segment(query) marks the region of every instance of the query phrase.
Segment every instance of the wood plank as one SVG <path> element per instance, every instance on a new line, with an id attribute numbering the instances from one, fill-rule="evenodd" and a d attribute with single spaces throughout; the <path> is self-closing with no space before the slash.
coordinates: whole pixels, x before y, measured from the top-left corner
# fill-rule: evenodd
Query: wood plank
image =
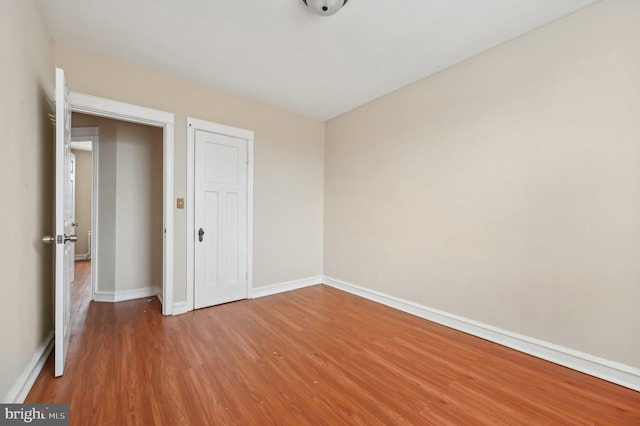
<path id="1" fill-rule="evenodd" d="M 263 298 L 226 304 L 174 317 L 162 317 L 159 300 L 152 298 L 114 304 L 90 302 L 89 262 L 77 262 L 71 341 L 65 376 L 54 379 L 51 358 L 31 390 L 26 402 L 69 402 L 72 425 L 98 424 L 129 425 L 171 424 L 188 425 L 219 424 L 301 425 L 306 424 L 356 425 L 449 424 L 590 424 L 625 425 L 640 424 L 640 397 L 639 393 L 421 319 L 323 285 Z"/>

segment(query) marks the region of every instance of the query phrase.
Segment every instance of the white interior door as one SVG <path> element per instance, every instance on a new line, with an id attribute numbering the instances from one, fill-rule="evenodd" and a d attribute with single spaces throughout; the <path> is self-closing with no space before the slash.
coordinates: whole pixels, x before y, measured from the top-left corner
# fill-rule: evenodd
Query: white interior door
<path id="1" fill-rule="evenodd" d="M 247 255 L 248 239 L 247 181 L 248 140 L 204 131 L 195 130 L 195 208 L 194 291 L 194 308 L 200 308 L 247 298 L 248 294 Z"/>
<path id="2" fill-rule="evenodd" d="M 63 374 L 69 339 L 70 297 L 70 289 L 71 277 L 69 272 L 73 267 L 72 246 L 77 238 L 74 234 L 73 219 L 73 195 L 71 191 L 71 161 L 70 140 L 71 114 L 68 102 L 68 91 L 63 70 L 56 68 L 56 86 L 55 95 L 56 107 L 55 170 L 55 236 L 51 242 L 55 242 L 55 376 L 57 377 Z"/>

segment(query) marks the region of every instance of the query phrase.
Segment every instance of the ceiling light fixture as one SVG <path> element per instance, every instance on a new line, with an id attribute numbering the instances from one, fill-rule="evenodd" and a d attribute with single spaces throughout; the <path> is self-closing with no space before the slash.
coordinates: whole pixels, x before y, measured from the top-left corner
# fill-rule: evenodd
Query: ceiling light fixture
<path id="1" fill-rule="evenodd" d="M 348 0 L 303 0 L 306 6 L 307 6 L 315 13 L 322 16 L 330 16 L 336 13 L 346 4 Z"/>

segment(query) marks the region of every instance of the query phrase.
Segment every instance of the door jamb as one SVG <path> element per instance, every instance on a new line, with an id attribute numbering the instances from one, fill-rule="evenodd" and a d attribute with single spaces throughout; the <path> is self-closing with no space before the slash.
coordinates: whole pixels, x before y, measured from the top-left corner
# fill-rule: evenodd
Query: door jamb
<path id="1" fill-rule="evenodd" d="M 195 211 L 194 207 L 195 195 L 195 185 L 194 181 L 195 175 L 195 130 L 201 130 L 246 140 L 248 160 L 247 171 L 247 272 L 247 298 L 252 298 L 253 278 L 253 193 L 254 151 L 254 132 L 249 130 L 239 128 L 189 117 L 187 117 L 187 187 L 186 202 L 187 228 L 186 237 L 187 259 L 186 268 L 187 300 L 182 312 L 187 312 L 194 309 L 195 264 L 194 258 L 195 232 Z"/>
<path id="2" fill-rule="evenodd" d="M 172 315 L 174 311 L 173 301 L 174 297 L 174 213 L 173 208 L 174 186 L 174 114 L 168 112 L 75 92 L 69 92 L 69 104 L 72 112 L 76 112 L 119 120 L 159 127 L 163 128 L 163 220 L 164 224 L 162 310 L 162 315 Z"/>

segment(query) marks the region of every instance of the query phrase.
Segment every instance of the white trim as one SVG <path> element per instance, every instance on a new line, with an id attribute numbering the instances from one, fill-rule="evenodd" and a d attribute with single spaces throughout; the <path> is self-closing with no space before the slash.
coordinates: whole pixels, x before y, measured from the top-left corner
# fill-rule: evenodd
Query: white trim
<path id="1" fill-rule="evenodd" d="M 193 309 L 190 309 L 187 303 L 188 302 L 181 302 L 179 303 L 175 303 L 173 307 L 173 315 L 177 315 L 184 314 L 192 310 Z"/>
<path id="2" fill-rule="evenodd" d="M 228 136 L 243 139 L 250 140 L 254 140 L 254 133 L 253 131 L 235 127 L 218 123 L 197 119 L 191 117 L 187 117 L 187 126 L 196 129 Z"/>
<path id="3" fill-rule="evenodd" d="M 19 404 L 23 403 L 52 351 L 54 346 L 54 333 L 53 329 L 40 345 L 36 349 L 32 355 L 26 367 L 4 397 L 1 403 L 15 403 Z"/>
<path id="4" fill-rule="evenodd" d="M 72 111 L 126 121 L 154 126 L 163 128 L 163 221 L 164 225 L 163 264 L 163 284 L 162 288 L 164 304 L 162 310 L 163 315 L 172 315 L 174 284 L 174 214 L 173 206 L 174 190 L 174 114 L 158 110 L 108 99 L 75 92 L 69 92 L 69 104 Z M 98 235 L 93 232 L 92 237 L 97 249 Z M 98 300 L 98 294 L 94 294 L 94 300 Z M 99 254 L 95 250 L 95 258 Z"/>
<path id="5" fill-rule="evenodd" d="M 253 286 L 253 195 L 254 187 L 253 183 L 254 175 L 254 133 L 250 132 L 251 137 L 247 141 L 248 166 L 247 167 L 247 196 L 248 200 L 247 205 L 247 240 L 248 244 L 247 251 L 247 298 L 251 297 Z"/>
<path id="6" fill-rule="evenodd" d="M 163 196 L 164 210 L 164 221 L 163 280 L 164 284 L 162 288 L 163 299 L 166 303 L 162 304 L 162 311 L 163 315 L 172 315 L 174 296 L 174 213 L 173 205 L 174 201 L 174 136 L 175 132 L 173 123 L 167 123 L 163 128 L 164 141 L 163 146 L 163 184 L 164 192 Z"/>
<path id="7" fill-rule="evenodd" d="M 91 300 L 95 300 L 95 293 L 98 287 L 99 250 L 97 242 L 98 242 L 99 232 L 98 228 L 99 218 L 98 204 L 99 196 L 99 146 L 100 148 L 99 136 L 96 128 L 96 134 L 93 139 L 92 150 L 92 180 L 91 203 L 91 213 L 92 217 L 91 230 L 91 267 Z"/>
<path id="8" fill-rule="evenodd" d="M 187 168 L 186 172 L 187 182 L 187 190 L 185 203 L 186 223 L 186 305 L 189 311 L 194 309 L 195 263 L 195 209 L 193 208 L 195 200 L 195 130 L 188 116 L 187 121 Z"/>
<path id="9" fill-rule="evenodd" d="M 187 169 L 186 218 L 186 286 L 186 301 L 187 311 L 194 309 L 194 274 L 195 214 L 194 204 L 195 198 L 195 185 L 194 181 L 195 165 L 195 130 L 201 130 L 246 140 L 248 160 L 247 173 L 247 298 L 251 298 L 253 279 L 253 193 L 254 159 L 254 135 L 253 131 L 193 118 L 187 116 Z"/>
<path id="10" fill-rule="evenodd" d="M 69 96 L 69 100 L 73 111 L 91 115 L 99 116 L 137 123 L 141 123 L 153 126 L 161 127 L 165 124 L 169 124 L 174 125 L 174 114 L 168 112 L 131 104 L 81 93 L 70 91 Z"/>
<path id="11" fill-rule="evenodd" d="M 116 291 L 96 291 L 95 298 L 95 302 L 100 302 L 113 303 L 155 296 L 161 293 L 161 289 L 157 287 L 145 287 L 137 289 Z"/>
<path id="12" fill-rule="evenodd" d="M 495 327 L 473 320 L 408 301 L 380 292 L 368 289 L 329 277 L 323 276 L 323 282 L 328 285 L 419 317 L 484 339 L 575 370 L 640 392 L 640 369 L 632 367 L 537 339 Z"/>
<path id="13" fill-rule="evenodd" d="M 277 294 L 320 284 L 322 283 L 322 276 L 318 275 L 312 277 L 296 280 L 254 288 L 250 291 L 250 298 L 253 299 Z"/>

